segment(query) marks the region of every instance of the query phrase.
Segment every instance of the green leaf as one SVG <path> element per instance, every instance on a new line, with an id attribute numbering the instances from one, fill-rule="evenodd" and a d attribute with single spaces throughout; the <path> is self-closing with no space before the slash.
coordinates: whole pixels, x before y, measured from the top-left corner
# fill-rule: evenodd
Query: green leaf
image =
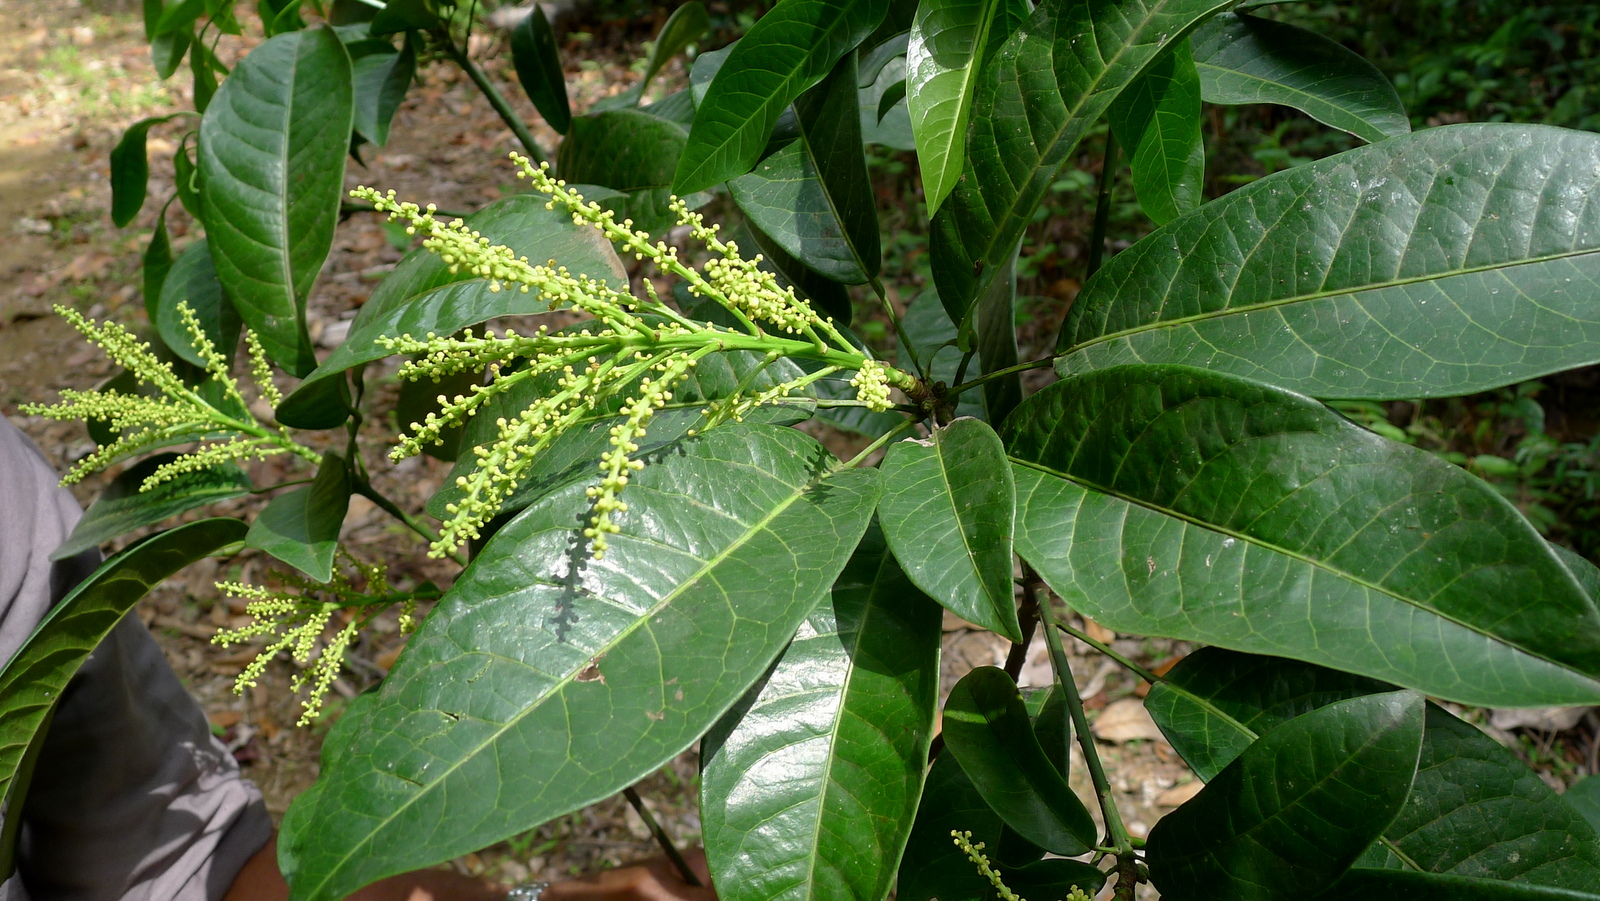
<path id="1" fill-rule="evenodd" d="M 908 105 L 896 102 L 885 108 L 884 97 L 903 90 L 907 79 L 906 60 L 902 54 L 885 62 L 876 79 L 859 90 L 861 128 L 864 144 L 882 146 L 896 151 L 915 152 L 915 141 Z"/>
<path id="2" fill-rule="evenodd" d="M 1163 224 L 1199 205 L 1204 174 L 1204 148 L 1201 132 L 1201 86 L 1188 41 L 1183 41 L 1161 56 L 1115 99 L 1108 112 L 1111 129 L 1128 152 L 1134 188 L 1142 209 L 1156 223 Z"/>
<path id="3" fill-rule="evenodd" d="M 593 184 L 623 192 L 630 199 L 617 210 L 620 218 L 633 218 L 636 228 L 654 234 L 664 234 L 677 220 L 669 208 L 672 176 L 688 132 L 679 124 L 636 109 L 618 109 L 576 117 L 558 151 L 558 167 L 563 178 L 570 182 Z"/>
<path id="4" fill-rule="evenodd" d="M 955 614 L 1019 643 L 1023 638 L 1017 617 L 1013 580 L 1012 538 L 1016 490 L 1000 439 L 988 425 L 976 419 L 960 419 L 934 430 L 928 440 L 911 439 L 891 445 L 881 465 L 883 487 L 878 510 L 887 540 L 913 583 Z"/>
<path id="5" fill-rule="evenodd" d="M 1596 901 L 1600 895 L 1587 892 L 1483 879 L 1407 871 L 1362 868 L 1350 870 L 1331 890 L 1317 896 L 1320 901 Z"/>
<path id="6" fill-rule="evenodd" d="M 1600 598 L 1600 568 L 1586 558 L 1567 548 L 1551 543 L 1551 548 L 1584 589 L 1591 599 Z"/>
<path id="7" fill-rule="evenodd" d="M 650 83 L 666 63 L 704 36 L 711 28 L 710 18 L 703 4 L 696 0 L 691 0 L 677 8 L 666 21 L 654 41 L 643 73 L 638 83 L 623 93 L 602 99 L 593 106 L 593 111 L 622 108 L 637 107 Z"/>
<path id="8" fill-rule="evenodd" d="M 353 125 L 355 132 L 379 148 L 386 144 L 392 119 L 410 87 L 416 68 L 416 56 L 410 41 L 403 41 L 399 52 L 386 40 L 365 40 L 347 46 L 352 57 L 354 104 Z"/>
<path id="9" fill-rule="evenodd" d="M 1151 880 L 1164 895 L 1200 900 L 1245 901 L 1311 896 L 1335 881 L 1394 818 L 1409 792 L 1422 740 L 1424 700 L 1418 693 L 1406 691 L 1367 696 L 1331 704 L 1294 719 L 1263 735 L 1190 801 L 1157 822 L 1147 843 Z"/>
<path id="10" fill-rule="evenodd" d="M 441 18 L 428 0 L 389 0 L 383 9 L 379 10 L 369 24 L 369 34 L 375 37 L 411 30 L 428 30 L 441 25 Z M 285 12 L 290 6 L 299 7 L 299 3 L 292 3 L 285 6 Z"/>
<path id="11" fill-rule="evenodd" d="M 1600 778 L 1591 775 L 1580 779 L 1566 790 L 1562 797 L 1567 804 L 1580 812 L 1594 829 L 1600 830 Z"/>
<path id="12" fill-rule="evenodd" d="M 173 264 L 171 244 L 166 225 L 167 208 L 163 207 L 159 215 L 150 241 L 142 257 L 142 276 L 144 303 L 148 318 L 153 322 L 157 318 L 161 293 Z"/>
<path id="13" fill-rule="evenodd" d="M 997 667 L 978 667 L 969 672 L 952 690 L 944 710 L 943 733 L 949 753 L 953 754 L 984 798 L 1004 822 L 1023 837 L 1050 852 L 1067 856 L 1085 853 L 1095 845 L 1096 829 L 1088 811 L 1068 786 L 1061 772 L 1046 756 L 1032 728 L 1020 694 L 1011 677 Z"/>
<path id="14" fill-rule="evenodd" d="M 0 671 L 0 787 L 0 796 L 5 794 L 34 734 L 84 660 L 149 589 L 189 564 L 240 540 L 245 532 L 244 524 L 234 519 L 214 518 L 183 525 L 147 538 L 111 558 L 64 597 Z"/>
<path id="15" fill-rule="evenodd" d="M 181 205 L 194 218 L 203 221 L 199 184 L 198 168 L 187 150 L 187 138 L 197 133 L 191 132 L 180 145 L 173 159 L 175 174 L 175 193 Z"/>
<path id="16" fill-rule="evenodd" d="M 192 31 L 175 31 L 159 35 L 151 41 L 151 59 L 159 78 L 163 80 L 170 77 L 178 68 L 193 41 Z"/>
<path id="17" fill-rule="evenodd" d="M 475 386 L 485 384 L 483 369 L 469 369 L 436 379 L 402 380 L 395 406 L 395 420 L 399 429 L 413 431 L 431 414 L 436 415 L 443 410 L 439 397 L 452 398 L 468 394 Z M 424 446 L 421 451 L 430 457 L 447 462 L 456 461 L 465 427 L 460 424 L 441 430 L 438 441 Z"/>
<path id="18" fill-rule="evenodd" d="M 1593 283 L 1600 278 L 1600 206 L 1587 201 L 1600 155 L 1600 135 L 1542 127 L 1489 124 L 1445 127 L 1401 136 L 1269 176 L 1181 217 L 1111 260 L 1084 287 L 1063 328 L 1058 372 L 1077 372 L 1129 362 L 1184 363 L 1255 378 L 1319 397 L 1381 399 L 1450 396 L 1480 391 L 1600 360 L 1600 317 L 1591 301 Z"/>
<path id="19" fill-rule="evenodd" d="M 1086 4 L 1073 0 L 1046 0 L 997 53 L 972 102 L 964 175 L 933 221 L 932 263 L 939 294 L 954 322 L 965 323 L 970 308 L 1002 271 L 1005 258 L 1013 252 L 1039 206 L 1082 137 L 1106 111 L 1115 97 L 1174 41 L 1180 40 L 1196 23 L 1231 4 L 1231 0 L 1119 0 Z"/>
<path id="20" fill-rule="evenodd" d="M 994 888 L 952 842 L 952 831 L 971 832 L 971 841 L 986 843 L 993 859 L 1005 853 L 1005 829 L 999 816 L 991 809 L 951 754 L 942 754 L 930 769 L 909 841 L 897 877 L 897 900 L 905 901 L 995 901 L 999 898 Z M 1082 862 L 1056 859 L 1042 862 L 1051 866 L 1035 870 L 1035 863 L 1016 868 L 998 866 L 1008 886 L 1020 892 L 1025 884 L 1034 898 L 1064 899 L 1074 884 L 1093 897 L 1106 880 L 1099 870 Z"/>
<path id="21" fill-rule="evenodd" d="M 553 31 L 539 4 L 534 4 L 529 13 L 512 31 L 511 47 L 514 66 L 524 90 L 551 128 L 560 134 L 566 135 L 572 119 L 564 77 Z"/>
<path id="22" fill-rule="evenodd" d="M 881 264 L 881 251 L 875 201 L 861 145 L 859 102 L 854 54 L 846 54 L 823 81 L 797 101 L 796 110 L 800 136 L 760 161 L 751 172 L 727 182 L 732 197 L 753 223 L 791 255 L 826 278 L 848 284 L 863 284 L 878 274 Z"/>
<path id="23" fill-rule="evenodd" d="M 340 529 L 348 509 L 351 487 L 348 468 L 344 459 L 327 450 L 312 483 L 278 495 L 258 514 L 245 539 L 246 546 L 260 549 L 303 572 L 316 581 L 327 582 L 331 577 Z"/>
<path id="24" fill-rule="evenodd" d="M 1327 125 L 1346 131 L 1372 143 L 1411 131 L 1409 119 L 1395 88 L 1371 62 L 1323 35 L 1292 25 L 1252 16 L 1222 14 L 1202 24 L 1191 38 L 1204 101 L 1217 104 L 1273 103 L 1293 107 Z"/>
<path id="25" fill-rule="evenodd" d="M 194 365 L 203 367 L 205 362 L 196 349 L 194 340 L 182 322 L 178 303 L 187 302 L 213 346 L 229 360 L 233 360 L 240 336 L 242 324 L 238 313 L 224 292 L 216 272 L 207 239 L 202 238 L 189 245 L 179 256 L 164 279 L 158 302 L 155 323 L 161 339 L 175 354 Z"/>
<path id="26" fill-rule="evenodd" d="M 858 86 L 864 88 L 868 87 L 877 81 L 884 68 L 893 60 L 905 57 L 908 51 L 910 32 L 904 31 L 896 34 L 869 50 L 865 50 L 870 41 L 861 45 L 863 49 L 858 68 Z"/>
<path id="27" fill-rule="evenodd" d="M 192 79 L 192 93 L 195 111 L 202 114 L 206 111 L 218 88 L 217 72 L 221 71 L 225 76 L 227 72 L 203 41 L 197 39 L 189 56 Z"/>
<path id="28" fill-rule="evenodd" d="M 246 323 L 256 332 L 269 356 L 297 377 L 306 375 L 317 366 L 304 321 L 305 300 L 330 248 L 342 196 L 344 168 L 354 110 L 351 64 L 342 42 L 331 28 L 319 27 L 276 36 L 254 48 L 223 83 L 201 122 L 199 166 L 207 232 L 219 276 Z"/>
<path id="29" fill-rule="evenodd" d="M 819 81 L 884 19 L 889 0 L 782 0 L 759 19 L 731 51 L 698 105 L 698 114 L 670 183 L 679 195 L 702 191 L 749 171 L 758 161 L 781 111 Z"/>
<path id="30" fill-rule="evenodd" d="M 172 116 L 145 118 L 128 128 L 110 155 L 110 177 L 112 193 L 112 220 L 117 227 L 126 227 L 140 211 L 146 198 L 149 170 L 146 146 L 147 132 L 151 126 L 168 121 Z"/>
<path id="31" fill-rule="evenodd" d="M 320 781 L 294 803 L 284 823 L 280 859 L 295 896 L 310 901 L 340 897 L 378 878 L 451 858 L 604 798 L 651 772 L 693 742 L 763 674 L 838 576 L 867 525 L 876 496 L 873 471 L 830 471 L 832 458 L 820 444 L 793 429 L 731 425 L 711 431 L 638 472 L 625 490 L 628 506 L 603 560 L 592 560 L 583 535 L 590 503 L 581 483 L 539 501 L 500 530 L 434 610 L 378 691 L 357 700 L 329 734 Z"/>
<path id="32" fill-rule="evenodd" d="M 809 616 L 766 680 L 707 735 L 702 753 L 701 815 L 707 855 L 724 901 L 839 898 L 882 899 L 891 886 L 921 795 L 939 683 L 940 609 L 906 580 L 876 530 L 870 530 L 822 604 Z"/>
<path id="33" fill-rule="evenodd" d="M 1303 714 L 1338 701 L 1395 690 L 1393 685 L 1378 680 L 1287 659 L 1234 652 L 1215 647 L 1199 649 L 1182 660 L 1150 689 L 1145 705 L 1172 745 L 1201 780 L 1210 781 L 1260 735 Z"/>
<path id="34" fill-rule="evenodd" d="M 1525 519 L 1488 484 L 1427 452 L 1382 439 L 1307 398 L 1261 384 L 1180 366 L 1110 369 L 1056 383 L 1023 402 L 1001 433 L 1015 465 L 1018 500 L 1016 549 L 1071 606 L 1118 632 L 1173 637 L 1333 666 L 1466 703 L 1493 706 L 1585 705 L 1600 698 L 1600 617 L 1581 587 Z"/>
<path id="35" fill-rule="evenodd" d="M 967 324 L 976 329 L 975 340 L 958 332 L 958 348 L 974 350 L 981 372 L 986 375 L 1014 366 L 1020 361 L 1016 324 L 1017 278 L 1017 261 L 1021 251 L 1020 243 L 999 267 L 1000 273 L 989 285 L 974 307 L 972 320 Z M 1020 374 L 1013 373 L 986 382 L 981 386 L 987 415 L 996 423 L 1003 423 L 1022 399 Z"/>
<path id="36" fill-rule="evenodd" d="M 1600 840 L 1591 826 L 1512 753 L 1474 727 L 1429 704 L 1418 772 L 1403 810 L 1358 863 L 1363 866 L 1420 867 L 1429 871 L 1579 889 L 1600 884 Z M 1260 735 L 1301 714 L 1341 700 L 1393 690 L 1382 682 L 1293 661 L 1206 648 L 1184 659 L 1153 687 L 1145 703 L 1164 732 L 1201 778 L 1211 778 Z"/>
<path id="37" fill-rule="evenodd" d="M 934 214 L 955 186 L 963 171 L 969 115 L 983 69 L 999 48 L 1030 14 L 1025 0 L 930 0 L 919 3 L 906 52 L 906 94 L 929 215 Z"/>
<path id="38" fill-rule="evenodd" d="M 277 407 L 278 421 L 296 428 L 321 429 L 337 427 L 348 413 L 341 407 L 316 403 L 320 395 L 347 369 L 392 355 L 375 341 L 382 336 L 450 334 L 497 317 L 548 311 L 548 301 L 537 295 L 514 290 L 490 291 L 490 281 L 465 271 L 454 272 L 433 252 L 421 249 L 412 252 L 388 275 L 361 308 L 344 342 Z M 593 227 L 574 225 L 566 212 L 545 209 L 545 197 L 525 194 L 504 198 L 465 220 L 483 236 L 535 261 L 554 260 L 572 270 L 618 286 L 626 282 L 626 273 L 612 246 Z"/>
<path id="39" fill-rule="evenodd" d="M 179 2 L 163 5 L 163 10 L 154 27 L 154 36 L 180 31 L 190 31 L 194 23 L 205 10 L 205 0 L 179 0 Z"/>
<path id="40" fill-rule="evenodd" d="M 189 510 L 249 494 L 253 486 L 247 474 L 234 464 L 224 464 L 182 474 L 145 492 L 140 490 L 145 479 L 161 466 L 178 458 L 178 454 L 162 454 L 147 459 L 121 473 L 105 488 L 79 521 L 65 543 L 51 554 L 50 560 L 65 560 L 140 528 L 155 524 Z"/>
<path id="41" fill-rule="evenodd" d="M 906 81 L 902 80 L 891 85 L 883 93 L 878 102 L 877 119 L 880 126 L 882 121 L 894 107 L 906 99 L 907 93 Z"/>

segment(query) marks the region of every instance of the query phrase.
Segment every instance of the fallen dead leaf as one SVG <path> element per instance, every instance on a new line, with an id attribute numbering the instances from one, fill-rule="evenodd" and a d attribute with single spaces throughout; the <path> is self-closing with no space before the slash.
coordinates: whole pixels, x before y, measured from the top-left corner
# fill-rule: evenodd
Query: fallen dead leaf
<path id="1" fill-rule="evenodd" d="M 1133 698 L 1124 698 L 1110 704 L 1101 712 L 1092 725 L 1092 731 L 1096 737 L 1109 742 L 1120 743 L 1136 740 L 1164 741 L 1164 737 L 1140 701 Z"/>
<path id="2" fill-rule="evenodd" d="M 1175 786 L 1164 791 L 1154 800 L 1155 805 L 1161 807 L 1174 808 L 1182 805 L 1194 797 L 1204 787 L 1204 783 L 1197 780 L 1188 783 Z"/>

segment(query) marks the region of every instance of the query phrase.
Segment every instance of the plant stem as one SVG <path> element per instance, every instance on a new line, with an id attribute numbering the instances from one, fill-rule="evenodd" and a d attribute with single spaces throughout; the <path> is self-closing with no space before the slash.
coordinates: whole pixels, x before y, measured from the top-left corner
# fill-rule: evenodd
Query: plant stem
<path id="1" fill-rule="evenodd" d="M 1048 367 L 1054 362 L 1054 357 L 1049 357 L 1019 364 L 990 372 L 970 381 L 965 382 L 950 389 L 947 396 L 955 396 L 971 388 L 999 378 L 1005 377 L 1029 370 Z"/>
<path id="2" fill-rule="evenodd" d="M 879 278 L 873 277 L 870 281 L 870 285 L 876 294 L 900 341 L 910 357 L 919 377 L 925 382 L 929 379 L 929 371 L 916 356 L 915 349 L 897 314 L 887 296 L 886 291 Z"/>
<path id="3" fill-rule="evenodd" d="M 1018 611 L 1019 626 L 1023 637 L 1023 642 L 1012 644 L 1004 665 L 1004 671 L 1016 682 L 1026 659 L 1039 619 L 1039 601 L 1036 580 L 1023 583 L 1023 600 Z"/>
<path id="4" fill-rule="evenodd" d="M 359 213 L 383 213 L 387 215 L 386 211 L 382 211 L 370 204 L 348 201 L 342 201 L 340 207 L 340 215 Z M 462 219 L 472 214 L 465 212 L 452 210 L 434 209 L 434 215 Z"/>
<path id="5" fill-rule="evenodd" d="M 547 157 L 522 121 L 513 110 L 507 100 L 489 80 L 483 71 L 472 61 L 464 50 L 458 47 L 450 36 L 445 34 L 442 41 L 447 53 L 467 74 L 497 113 L 510 128 L 531 158 L 537 163 L 547 162 Z"/>
<path id="6" fill-rule="evenodd" d="M 1108 128 L 1096 209 L 1092 230 L 1087 267 L 1087 276 L 1092 276 L 1100 267 L 1103 260 L 1119 150 L 1115 136 Z"/>
<path id="7" fill-rule="evenodd" d="M 876 439 L 849 461 L 843 463 L 836 468 L 841 469 L 853 468 L 861 464 L 872 453 L 888 443 L 893 439 L 916 424 L 916 420 L 908 419 Z"/>
<path id="8" fill-rule="evenodd" d="M 630 786 L 623 789 L 624 795 L 650 831 L 665 854 L 673 864 L 686 884 L 693 887 L 701 887 L 702 883 L 681 855 L 670 837 L 645 806 L 642 799 L 634 787 Z"/>
<path id="9" fill-rule="evenodd" d="M 1132 841 L 1115 803 L 1103 764 L 1100 759 L 1064 649 L 1055 633 L 1058 626 L 1047 598 L 1038 604 L 1040 621 L 1045 625 L 1045 638 L 1055 672 L 1057 684 L 1069 711 L 1102 812 L 1110 844 L 1115 850 L 1119 879 L 1114 898 L 1131 900 L 1138 879 L 1137 862 Z M 1038 580 L 1038 575 L 1025 565 L 1024 576 L 1030 583 Z"/>
<path id="10" fill-rule="evenodd" d="M 400 521 L 417 534 L 432 543 L 439 541 L 439 535 L 424 523 L 407 513 L 397 505 L 379 492 L 366 479 L 357 479 L 352 487 L 356 493 L 372 501 L 375 505 Z M 451 552 L 449 557 L 463 567 L 469 564 L 467 558 L 459 552 Z"/>
<path id="11" fill-rule="evenodd" d="M 1056 628 L 1086 644 L 1119 664 L 1152 685 L 1161 680 L 1160 676 L 1120 654 L 1105 644 L 1063 622 L 1056 622 Z"/>

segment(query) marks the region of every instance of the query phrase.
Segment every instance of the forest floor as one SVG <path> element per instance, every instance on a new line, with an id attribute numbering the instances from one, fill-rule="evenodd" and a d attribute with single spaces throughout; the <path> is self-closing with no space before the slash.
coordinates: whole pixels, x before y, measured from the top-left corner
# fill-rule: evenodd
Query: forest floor
<path id="1" fill-rule="evenodd" d="M 81 426 L 22 416 L 19 404 L 52 401 L 61 388 L 88 388 L 112 374 L 109 364 L 51 312 L 55 303 L 136 326 L 145 321 L 138 269 L 160 205 L 173 192 L 172 156 L 187 125 L 182 119 L 151 130 L 151 199 L 133 225 L 118 231 L 109 220 L 108 154 L 129 123 L 191 107 L 186 71 L 163 84 L 154 75 L 134 0 L 5 0 L 0 31 L 0 411 L 22 427 L 61 471 L 94 448 Z M 261 789 L 275 818 L 316 778 L 321 739 L 344 701 L 382 677 L 404 643 L 393 620 L 380 621 L 378 637 L 358 647 L 322 722 L 297 729 L 298 700 L 287 690 L 294 666 L 277 661 L 257 688 L 236 695 L 232 682 L 255 652 L 218 649 L 208 641 L 218 628 L 242 624 L 242 606 L 217 595 L 216 578 L 248 579 L 266 569 L 268 558 L 246 554 L 226 567 L 198 564 L 154 591 L 137 610 L 206 711 L 215 730 Z M 365 182 L 450 209 L 475 209 L 514 190 L 515 180 L 502 160 L 515 146 L 512 135 L 457 69 L 429 65 L 397 116 L 388 146 L 364 149 L 365 166 L 350 166 L 350 184 Z M 1085 656 L 1073 660 L 1126 818 L 1137 835 L 1200 787 L 1157 731 L 1138 701 L 1141 685 L 1110 664 Z M 643 822 L 616 797 L 454 863 L 457 869 L 510 882 L 563 876 L 650 856 L 655 850 Z M 311 330 L 323 353 L 336 346 L 374 285 L 402 256 L 376 217 L 356 215 L 341 225 L 332 254 L 311 298 Z M 584 24 L 585 34 L 568 35 L 563 51 L 576 112 L 630 84 L 660 19 Z M 388 560 L 395 579 L 447 585 L 454 567 L 426 559 L 418 542 L 367 501 L 355 498 L 341 538 L 362 560 Z M 380 416 L 369 418 L 363 450 L 378 487 L 409 509 L 419 509 L 447 472 L 445 465 L 424 456 L 393 465 L 386 458 L 393 423 Z M 639 786 L 667 830 L 688 844 L 698 840 L 697 759 L 691 750 Z M 1002 663 L 1007 649 L 999 638 L 947 618 L 944 646 L 945 689 L 972 666 Z M 556 143 L 515 84 L 501 36 L 481 34 L 472 49 L 547 147 Z M 1156 667 L 1184 649 L 1169 642 L 1120 639 L 1086 622 L 1127 656 Z M 1553 733 L 1534 733 L 1549 759 L 1583 757 L 1593 772 L 1593 744 L 1556 743 Z M 397 389 L 393 366 L 368 374 L 382 409 L 392 409 Z M 1042 646 L 1036 644 L 1021 681 L 1040 686 L 1050 677 Z M 166 217 L 177 248 L 190 239 L 191 219 L 174 203 Z M 247 42 L 229 37 L 217 50 L 229 64 L 247 49 Z M 80 502 L 88 504 L 105 481 L 94 478 L 73 488 Z M 682 63 L 674 62 L 662 76 L 668 87 L 684 83 Z M 1095 809 L 1079 760 L 1073 769 L 1078 788 Z M 270 460 L 252 471 L 259 484 L 275 474 Z M 1543 770 L 1555 782 L 1569 767 Z M 247 501 L 220 511 L 243 514 Z M 1075 292 L 1076 284 L 1059 283 L 1062 294 Z"/>

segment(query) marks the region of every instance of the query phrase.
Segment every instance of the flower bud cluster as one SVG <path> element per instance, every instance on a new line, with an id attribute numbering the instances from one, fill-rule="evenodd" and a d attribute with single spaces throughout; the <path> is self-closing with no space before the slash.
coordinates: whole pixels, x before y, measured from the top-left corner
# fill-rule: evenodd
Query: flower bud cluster
<path id="1" fill-rule="evenodd" d="M 63 305 L 55 308 L 58 313 L 151 392 L 125 393 L 114 390 L 63 390 L 56 405 L 30 404 L 22 406 L 23 412 L 60 421 L 101 420 L 119 437 L 78 461 L 61 481 L 70 485 L 95 472 L 149 450 L 187 443 L 201 443 L 197 448 L 154 470 L 140 486 L 144 492 L 182 475 L 225 463 L 293 452 L 314 463 L 319 457 L 315 452 L 292 441 L 283 428 L 268 429 L 253 418 L 225 357 L 207 336 L 189 305 L 180 301 L 178 312 L 210 380 L 220 392 L 224 409 L 183 381 L 169 363 L 158 358 L 153 348 L 115 322 L 96 322 Z M 263 397 L 280 399 L 258 340 L 247 331 L 254 373 Z"/>
<path id="2" fill-rule="evenodd" d="M 345 654 L 362 627 L 388 608 L 399 606 L 401 632 L 414 630 L 417 595 L 393 596 L 382 567 L 358 563 L 340 548 L 339 555 L 346 568 L 336 568 L 329 583 L 317 583 L 297 573 L 279 572 L 275 577 L 285 588 L 275 589 L 229 581 L 217 582 L 217 588 L 228 596 L 246 601 L 246 612 L 254 621 L 242 627 L 219 631 L 211 642 L 223 647 L 264 640 L 264 647 L 234 681 L 235 694 L 256 686 L 270 662 L 282 652 L 303 669 L 291 681 L 292 692 L 306 692 L 298 725 L 306 725 L 318 718 L 328 691 L 342 670 Z M 347 619 L 331 636 L 327 634 L 336 615 Z M 356 589 L 357 578 L 365 582 L 364 591 Z"/>
<path id="3" fill-rule="evenodd" d="M 1025 901 L 1005 884 L 1001 875 L 983 852 L 986 846 L 983 842 L 973 843 L 971 831 L 952 831 L 951 835 L 956 846 L 963 852 L 979 871 L 994 887 L 998 896 L 1005 901 Z M 1074 885 L 1062 901 L 1090 901 L 1089 896 L 1080 888 Z"/>
<path id="4" fill-rule="evenodd" d="M 826 318 L 760 268 L 760 257 L 747 260 L 679 199 L 671 201 L 681 223 L 712 255 L 700 270 L 681 262 L 678 249 L 659 241 L 553 178 L 547 169 L 513 153 L 522 177 L 549 198 L 547 209 L 565 208 L 576 225 L 593 227 L 626 252 L 686 281 L 690 291 L 724 306 L 739 324 L 727 327 L 690 319 L 660 300 L 647 280 L 644 298 L 550 263 L 535 264 L 457 221 L 441 223 L 433 211 L 366 187 L 351 192 L 424 237 L 423 244 L 453 268 L 489 280 L 491 290 L 537 291 L 552 309 L 573 308 L 593 318 L 580 326 L 560 331 L 466 333 L 459 337 L 401 335 L 378 340 L 390 352 L 415 355 L 400 371 L 401 378 L 434 380 L 465 371 L 490 373 L 489 381 L 455 397 L 439 397 L 440 410 L 410 426 L 391 456 L 396 459 L 414 454 L 521 382 L 537 378 L 538 398 L 516 415 L 499 417 L 494 441 L 469 449 L 477 468 L 455 482 L 461 496 L 446 506 L 448 517 L 429 553 L 440 557 L 475 537 L 525 479 L 537 455 L 575 425 L 611 418 L 610 447 L 599 460 L 600 481 L 588 491 L 594 507 L 585 531 L 592 553 L 601 557 L 627 508 L 619 496 L 643 462 L 635 458 L 653 415 L 673 400 L 672 390 L 708 354 L 743 350 L 764 355 L 767 365 L 784 357 L 805 357 L 824 363 L 819 371 L 784 384 L 755 390 L 750 379 L 704 409 L 707 427 L 800 392 L 821 376 L 856 370 L 859 400 L 875 409 L 889 409 L 889 385 L 907 388 L 915 384 L 913 377 L 869 360 Z"/>

